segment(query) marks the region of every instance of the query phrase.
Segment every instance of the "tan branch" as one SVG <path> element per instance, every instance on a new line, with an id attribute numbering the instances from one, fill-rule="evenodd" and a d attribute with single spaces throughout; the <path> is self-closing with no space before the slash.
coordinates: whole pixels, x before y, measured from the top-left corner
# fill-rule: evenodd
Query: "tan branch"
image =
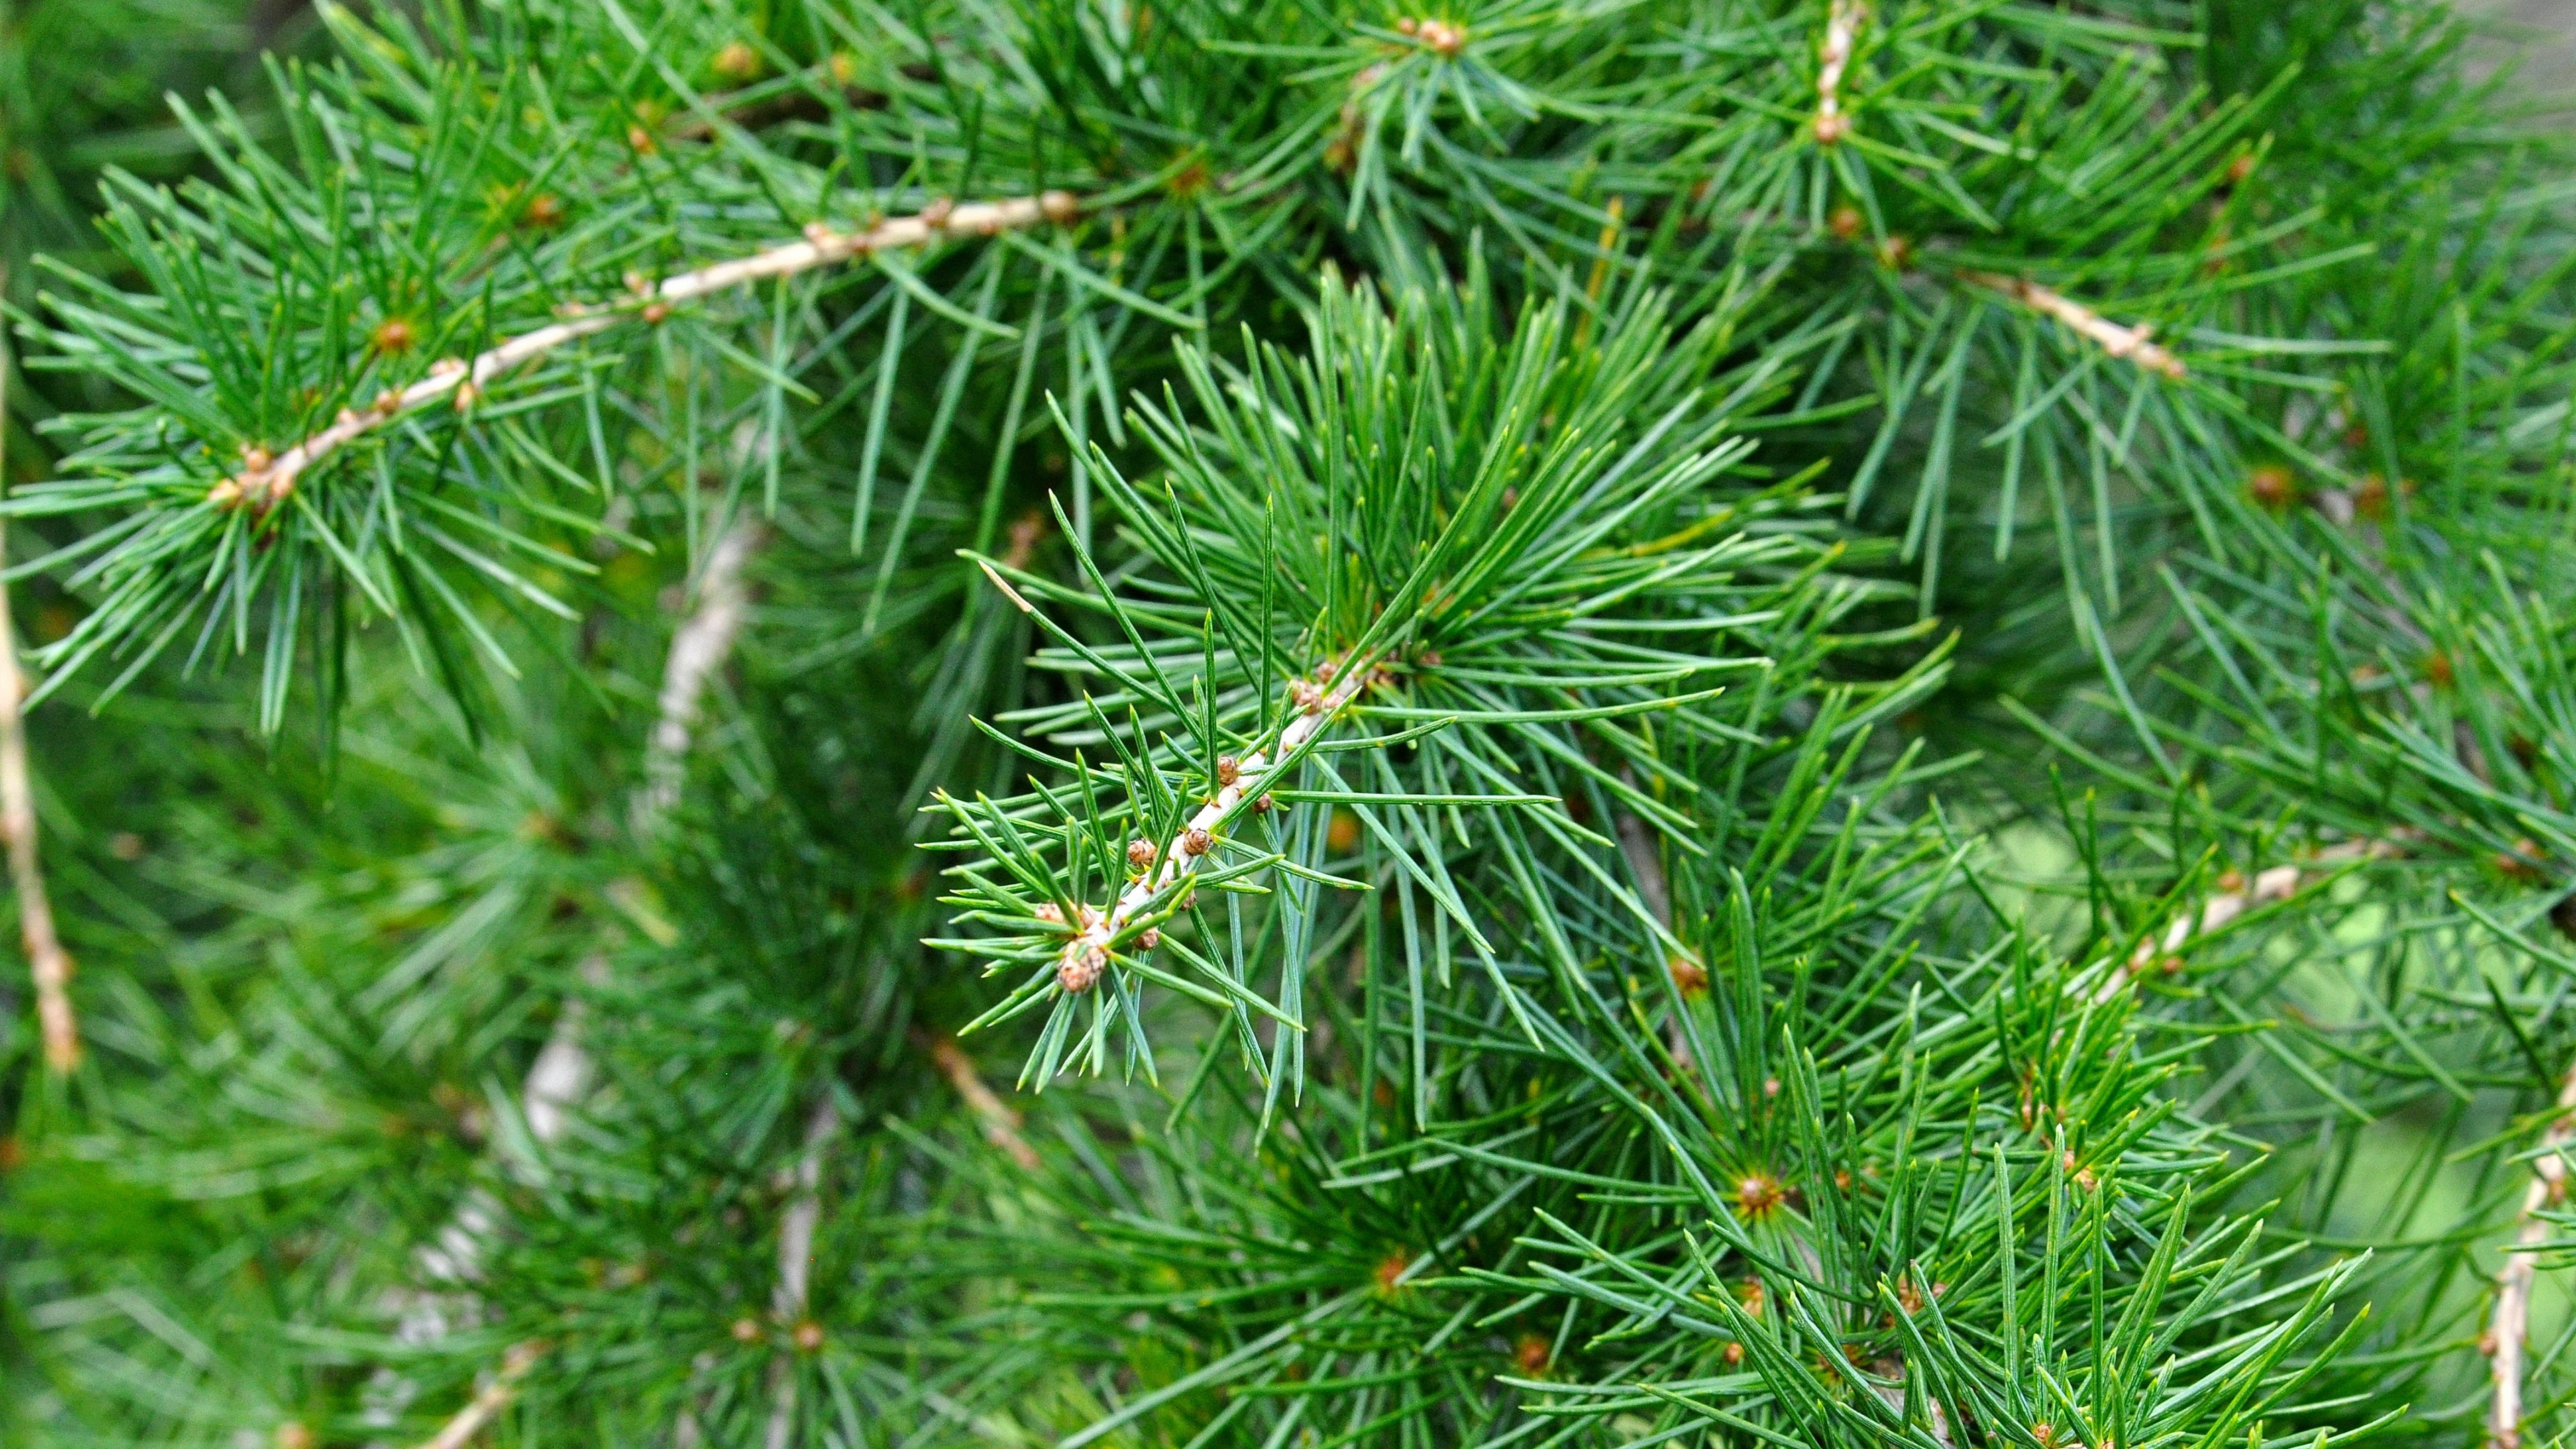
<path id="1" fill-rule="evenodd" d="M 2523 1408 L 2523 1382 L 2531 1297 L 2537 1277 L 2537 1249 L 2550 1237 L 2550 1225 L 2538 1215 L 2565 1202 L 2569 1172 L 2567 1149 L 2576 1139 L 2576 1070 L 2571 1070 L 2560 1088 L 2554 1113 L 2532 1164 L 2534 1178 L 2526 1190 L 2518 1216 L 2515 1243 L 2497 1277 L 2497 1292 L 2483 1346 L 2492 1356 L 2493 1394 L 2486 1439 L 2493 1449 L 2520 1449 Z"/>
<path id="2" fill-rule="evenodd" d="M 261 448 L 246 452 L 243 470 L 212 485 L 207 501 L 218 508 L 274 508 L 291 494 L 302 474 L 334 452 L 423 407 L 446 399 L 464 410 L 498 377 L 565 344 L 633 322 L 658 323 L 676 306 L 759 281 L 785 277 L 888 250 L 921 246 L 943 238 L 986 237 L 1047 222 L 1068 223 L 1079 213 L 1079 201 L 1069 192 L 1051 191 L 1038 196 L 960 204 L 939 201 L 919 214 L 887 220 L 858 233 L 841 233 L 819 222 L 809 227 L 803 240 L 769 247 L 752 256 L 722 262 L 650 283 L 639 276 L 630 299 L 571 308 L 562 320 L 506 340 L 472 359 L 440 359 L 426 376 L 402 389 L 387 389 L 367 409 L 343 409 L 332 424 L 274 455 Z"/>
<path id="3" fill-rule="evenodd" d="M 76 1066 L 82 1054 L 76 1019 L 67 989 L 74 962 L 59 940 L 38 856 L 38 831 L 25 739 L 23 702 L 30 689 L 20 670 L 7 588 L 0 583 L 0 838 L 5 838 L 10 875 L 18 901 L 22 937 L 36 995 L 43 1054 L 49 1070 L 64 1075 Z M 0 346 L 0 490 L 5 490 L 8 383 L 10 362 L 5 346 Z M 0 519 L 0 566 L 5 566 L 5 521 Z M 0 286 L 5 286 L 5 270 L 0 270 Z"/>
<path id="4" fill-rule="evenodd" d="M 1819 105 L 1811 127 L 1817 142 L 1827 146 L 1835 145 L 1849 133 L 1853 122 L 1842 108 L 1841 90 L 1856 47 L 1858 33 L 1868 16 L 1867 6 L 1859 0 L 1832 0 L 1825 35 L 1820 51 L 1821 64 L 1817 84 Z"/>
<path id="5" fill-rule="evenodd" d="M 1022 1115 L 1006 1103 L 982 1080 L 971 1058 L 953 1039 L 942 1036 L 931 1040 L 927 1047 L 932 1060 L 983 1125 L 987 1140 L 1010 1155 L 1023 1170 L 1035 1171 L 1040 1164 L 1038 1155 L 1021 1133 Z"/>
<path id="6" fill-rule="evenodd" d="M 2056 320 L 2101 347 L 2114 358 L 2128 360 L 2145 369 L 2177 381 L 2187 377 L 2188 369 L 2176 355 L 2152 341 L 2153 325 L 2145 322 L 2125 328 L 2087 307 L 2032 280 L 1979 271 L 1963 271 L 1957 274 L 1961 280 L 1997 293 Z"/>

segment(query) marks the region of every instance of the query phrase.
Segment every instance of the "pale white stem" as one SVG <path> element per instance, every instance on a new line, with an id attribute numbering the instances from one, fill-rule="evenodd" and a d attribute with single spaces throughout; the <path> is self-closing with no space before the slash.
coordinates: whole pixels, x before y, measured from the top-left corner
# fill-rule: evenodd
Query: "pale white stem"
<path id="1" fill-rule="evenodd" d="M 2561 1085 L 2552 1119 L 2543 1136 L 2540 1153 L 2532 1162 L 2533 1174 L 2518 1215 L 2515 1242 L 2497 1278 L 2497 1292 L 2484 1342 L 2492 1356 L 2493 1395 L 2487 1427 L 2488 1444 L 2495 1449 L 2520 1449 L 2530 1303 L 2538 1269 L 2537 1250 L 2551 1235 L 2551 1225 L 2538 1215 L 2565 1202 L 2569 1172 L 2567 1149 L 2576 1139 L 2576 1069 L 2572 1069 Z"/>
<path id="2" fill-rule="evenodd" d="M 2403 846 L 2393 838 L 2345 841 L 2319 850 L 2306 865 L 2282 865 L 2263 870 L 2248 882 L 2217 892 L 2170 921 L 2164 929 L 2140 942 L 2127 960 L 2110 972 L 2093 994 L 2097 1002 L 2108 1002 L 2139 977 L 2175 957 L 2191 939 L 2216 933 L 2253 908 L 2287 900 L 2305 886 L 2332 873 L 2335 868 L 2357 861 L 2392 858 L 2403 854 Z"/>
<path id="3" fill-rule="evenodd" d="M 30 689 L 20 670 L 7 588 L 0 584 L 0 838 L 5 838 L 10 875 L 18 903 L 22 939 L 36 995 L 43 1055 L 48 1069 L 66 1075 L 79 1061 L 82 1049 L 68 987 L 74 963 L 59 939 L 38 855 L 38 829 L 25 739 L 23 702 Z M 0 346 L 0 486 L 5 486 L 8 355 Z M 5 524 L 0 522 L 0 563 L 5 563 Z"/>
<path id="4" fill-rule="evenodd" d="M 2031 280 L 1978 271 L 1964 271 L 1958 274 L 1963 281 L 1989 289 L 2054 319 L 2103 348 L 2112 357 L 2125 360 L 2176 381 L 2188 376 L 2187 366 L 2171 352 L 2152 341 L 2153 325 L 2146 323 L 2123 327 L 2080 303 Z"/>
<path id="5" fill-rule="evenodd" d="M 890 219 L 858 233 L 841 233 L 819 223 L 807 229 L 806 238 L 641 285 L 631 300 L 572 309 L 572 315 L 502 342 L 471 359 L 441 359 L 426 376 L 401 389 L 385 391 L 367 409 L 344 409 L 329 426 L 271 456 L 261 450 L 246 458 L 243 470 L 214 484 L 207 496 L 213 506 L 273 508 L 291 494 L 302 474 L 335 451 L 424 406 L 449 398 L 466 408 L 498 377 L 559 347 L 631 322 L 656 323 L 668 317 L 670 307 L 746 285 L 844 262 L 881 250 L 917 247 L 944 238 L 988 237 L 1050 221 L 1063 224 L 1077 216 L 1080 202 L 1069 192 L 1051 191 L 1037 196 L 958 204 L 940 202 L 916 215 Z"/>
<path id="6" fill-rule="evenodd" d="M 985 1083 L 971 1059 L 953 1039 L 942 1037 L 931 1042 L 929 1052 L 933 1062 L 983 1125 L 988 1142 L 1009 1154 L 1022 1169 L 1033 1171 L 1039 1167 L 1038 1155 L 1020 1132 L 1024 1119 Z"/>
<path id="7" fill-rule="evenodd" d="M 463 1449 L 515 1396 L 518 1381 L 542 1350 L 539 1345 L 523 1344 L 508 1350 L 502 1370 L 432 1437 L 420 1449 Z"/>
<path id="8" fill-rule="evenodd" d="M 1811 127 L 1819 143 L 1833 146 L 1849 133 L 1852 122 L 1841 106 L 1841 90 L 1856 47 L 1858 33 L 1868 16 L 1867 6 L 1859 0 L 1834 0 L 1829 9 L 1825 35 L 1820 50 L 1820 67 L 1817 86 L 1819 106 Z"/>
<path id="9" fill-rule="evenodd" d="M 773 1292 L 773 1310 L 781 1322 L 795 1326 L 804 1316 L 808 1305 L 814 1239 L 819 1227 L 821 1208 L 819 1193 L 823 1146 L 840 1127 L 839 1114 L 827 1095 L 809 1118 L 805 1149 L 794 1172 L 796 1194 L 782 1216 L 778 1257 L 778 1279 Z M 794 1423 L 796 1398 L 793 1377 L 780 1372 L 764 1440 L 765 1449 L 787 1449 Z"/>
<path id="10" fill-rule="evenodd" d="M 677 802 L 683 780 L 683 762 L 708 682 L 729 655 L 743 625 L 749 602 L 743 573 L 761 538 L 758 526 L 740 520 L 724 532 L 709 551 L 697 581 L 697 606 L 674 634 L 659 694 L 657 720 L 648 741 L 645 763 L 647 781 L 634 804 L 638 833 L 647 832 Z"/>

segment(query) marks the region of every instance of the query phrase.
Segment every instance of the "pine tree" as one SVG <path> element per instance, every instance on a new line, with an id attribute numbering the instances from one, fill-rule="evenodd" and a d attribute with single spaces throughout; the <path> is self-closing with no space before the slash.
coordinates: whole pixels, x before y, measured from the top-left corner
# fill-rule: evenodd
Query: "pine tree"
<path id="1" fill-rule="evenodd" d="M 0 784 L 30 986 L 11 989 L 0 1181 L 9 1433 L 40 1444 L 1344 1446 L 2543 1444 L 2576 1424 L 2565 1190 L 2576 1131 L 2576 660 L 2566 495 L 2576 423 L 2576 154 L 2433 0 L 1570 0 L 1359 6 L 1304 0 L 437 0 L 320 11 L 317 51 L 173 104 L 190 154 L 103 173 L 96 248 L 28 223 L 9 243 L 55 251 L 10 297 L 31 440 L 12 436 Z M 20 43 L 10 113 L 79 124 L 48 95 L 78 77 Z"/>

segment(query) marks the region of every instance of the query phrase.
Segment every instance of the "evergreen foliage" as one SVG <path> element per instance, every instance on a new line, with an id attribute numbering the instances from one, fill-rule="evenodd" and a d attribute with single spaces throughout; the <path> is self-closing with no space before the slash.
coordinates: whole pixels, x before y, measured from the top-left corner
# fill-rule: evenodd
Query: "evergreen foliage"
<path id="1" fill-rule="evenodd" d="M 316 1447 L 327 1444 L 1362 1446 L 2547 1444 L 2576 1424 L 2567 1150 L 2576 1142 L 2576 581 L 2565 568 L 2576 419 L 2576 157 L 2434 0 L 1478 0 L 1414 10 L 1332 0 L 438 0 L 319 11 L 311 46 L 202 92 L 248 34 L 219 6 L 22 6 L 7 23 L 10 253 L 21 386 L 7 497 L 45 878 L 78 973 L 66 998 L 9 983 L 0 1168 L 0 1419 L 14 1443 Z M 178 82 L 185 150 L 72 141 L 135 97 L 77 76 L 134 47 L 121 87 Z M 70 229 L 67 178 L 97 171 L 97 243 Z"/>

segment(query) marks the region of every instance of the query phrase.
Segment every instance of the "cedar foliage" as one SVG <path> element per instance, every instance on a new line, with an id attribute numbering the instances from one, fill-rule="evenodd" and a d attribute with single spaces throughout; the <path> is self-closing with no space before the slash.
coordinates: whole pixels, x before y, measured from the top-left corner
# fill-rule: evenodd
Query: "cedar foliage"
<path id="1" fill-rule="evenodd" d="M 49 1067 L 14 977 L 0 1186 L 6 1427 L 26 1443 L 1260 1446 L 2121 1445 L 2556 1442 L 2576 1392 L 2563 1290 L 2576 945 L 2576 644 L 2567 556 L 2576 161 L 2508 77 L 2477 81 L 2460 21 L 2431 0 L 1559 0 L 1383 7 L 1316 0 L 433 0 L 320 10 L 313 43 L 211 93 L 231 15 L 38 3 L 7 32 L 11 114 L 57 121 L 8 194 L 18 363 L 8 497 L 47 870 L 73 953 L 82 1060 Z M 187 153 L 102 169 L 96 244 L 71 233 L 57 176 L 95 165 L 45 35 L 173 64 Z"/>

